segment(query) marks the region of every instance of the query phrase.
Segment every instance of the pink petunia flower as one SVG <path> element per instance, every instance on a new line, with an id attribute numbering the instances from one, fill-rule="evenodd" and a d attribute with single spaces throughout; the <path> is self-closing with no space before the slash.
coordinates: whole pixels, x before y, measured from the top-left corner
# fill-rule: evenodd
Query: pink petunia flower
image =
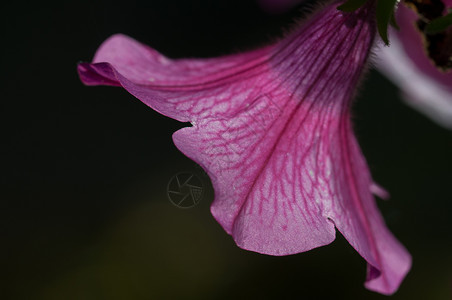
<path id="1" fill-rule="evenodd" d="M 156 111 L 182 122 L 189 122 L 193 125 L 177 131 L 173 136 L 174 143 L 186 155 L 201 165 L 210 176 L 215 192 L 215 198 L 210 211 L 227 232 L 232 235 L 237 245 L 245 249 L 271 255 L 287 255 L 302 252 L 331 243 L 335 239 L 336 227 L 368 263 L 367 288 L 385 294 L 390 294 L 396 291 L 411 265 L 410 255 L 388 230 L 371 193 L 372 180 L 367 165 L 352 131 L 349 111 L 353 95 L 365 67 L 375 35 L 374 10 L 372 3 L 353 13 L 344 13 L 336 10 L 337 4 L 324 7 L 296 30 L 275 44 L 245 53 L 210 59 L 169 59 L 150 48 L 122 35 L 116 35 L 107 40 L 98 50 L 92 63 L 81 63 L 78 68 L 81 79 L 86 85 L 106 85 L 121 86 Z"/>
<path id="2" fill-rule="evenodd" d="M 416 26 L 416 22 L 419 18 L 415 12 L 404 5 L 399 5 L 396 17 L 400 30 L 391 30 L 391 43 L 390 47 L 382 47 L 377 50 L 378 59 L 377 64 L 378 69 L 395 82 L 400 88 L 403 94 L 403 98 L 406 103 L 424 113 L 438 123 L 452 130 L 452 70 L 442 70 L 436 66 L 428 55 L 424 45 L 424 38 Z M 449 53 L 451 53 L 452 29 L 449 29 L 449 42 L 446 42 L 443 47 L 449 47 Z M 452 8 L 452 0 L 443 0 L 445 7 Z"/>

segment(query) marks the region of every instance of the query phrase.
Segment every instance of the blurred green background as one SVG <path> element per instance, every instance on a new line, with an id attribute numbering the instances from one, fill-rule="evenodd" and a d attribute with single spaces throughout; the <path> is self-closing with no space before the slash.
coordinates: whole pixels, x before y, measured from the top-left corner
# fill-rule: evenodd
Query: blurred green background
<path id="1" fill-rule="evenodd" d="M 90 60 L 100 43 L 113 33 L 126 33 L 171 57 L 205 57 L 225 54 L 255 47 L 275 38 L 304 13 L 297 9 L 283 15 L 267 15 L 252 1 L 161 1 L 120 1 L 12 2 L 1 4 L 3 45 L 1 49 L 2 174 L 0 184 L 0 264 L 0 299 L 223 299 L 240 298 L 263 299 L 382 299 L 387 297 L 366 290 L 363 286 L 366 263 L 339 234 L 334 244 L 305 253 L 284 257 L 271 257 L 241 250 L 214 220 L 209 211 L 214 191 L 202 169 L 181 154 L 172 143 L 171 133 L 186 125 L 157 114 L 120 88 L 82 86 L 76 73 L 76 62 Z M 452 299 L 452 174 L 452 134 L 402 103 L 393 84 L 374 71 L 370 71 L 360 90 L 353 112 L 357 135 L 376 181 L 390 191 L 392 200 L 378 203 L 390 229 L 413 255 L 413 269 L 392 299 Z M 171 177 L 181 171 L 193 172 L 203 180 L 205 192 L 200 204 L 189 210 L 178 209 L 167 200 L 166 187 Z"/>

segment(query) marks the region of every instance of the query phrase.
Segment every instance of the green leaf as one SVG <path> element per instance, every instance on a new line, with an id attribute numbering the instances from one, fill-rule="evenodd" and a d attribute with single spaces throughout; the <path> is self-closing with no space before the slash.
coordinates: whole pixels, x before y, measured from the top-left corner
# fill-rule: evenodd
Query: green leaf
<path id="1" fill-rule="evenodd" d="M 345 12 L 352 12 L 356 10 L 362 6 L 368 1 L 366 0 L 348 0 L 348 1 L 341 5 L 336 9 L 338 9 Z"/>
<path id="2" fill-rule="evenodd" d="M 392 17 L 394 15 L 394 11 L 397 0 L 379 0 L 377 3 L 376 15 L 377 17 L 377 25 L 378 31 L 382 39 L 386 45 L 389 45 L 388 32 L 388 27 Z"/>
<path id="3" fill-rule="evenodd" d="M 395 11 L 393 11 L 392 16 L 391 14 L 390 20 L 389 22 L 392 27 L 398 30 L 400 30 L 400 29 L 395 18 Z"/>
<path id="4" fill-rule="evenodd" d="M 433 20 L 426 26 L 425 30 L 427 34 L 436 34 L 446 30 L 448 27 L 452 25 L 452 13 L 447 14 L 447 15 L 437 18 Z"/>

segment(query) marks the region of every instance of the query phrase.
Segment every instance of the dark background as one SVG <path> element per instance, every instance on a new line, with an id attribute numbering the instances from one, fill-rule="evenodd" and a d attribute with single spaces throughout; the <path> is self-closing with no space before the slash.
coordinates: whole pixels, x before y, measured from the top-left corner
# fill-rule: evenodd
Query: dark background
<path id="1" fill-rule="evenodd" d="M 155 48 L 169 57 L 201 57 L 214 56 L 251 48 L 276 37 L 303 13 L 296 9 L 280 16 L 266 14 L 252 1 L 111 1 L 23 2 L 1 4 L 1 108 L 0 265 L 0 299 L 166 299 L 171 298 L 207 299 L 255 298 L 266 299 L 383 299 L 387 297 L 366 290 L 363 286 L 365 278 L 365 262 L 340 235 L 333 244 L 305 253 L 284 257 L 265 256 L 239 249 L 210 215 L 209 207 L 214 195 L 209 180 L 198 166 L 181 154 L 172 143 L 171 134 L 185 125 L 153 111 L 120 88 L 83 86 L 76 75 L 76 62 L 90 60 L 101 42 L 115 32 L 125 33 Z M 360 91 L 354 110 L 356 132 L 376 181 L 388 189 L 392 196 L 391 200 L 378 202 L 389 227 L 414 256 L 413 269 L 392 299 L 452 299 L 452 198 L 451 194 L 452 134 L 402 103 L 394 85 L 372 70 Z M 170 178 L 180 171 L 194 172 L 204 181 L 205 195 L 197 207 L 187 210 L 177 209 L 166 198 L 166 187 Z"/>

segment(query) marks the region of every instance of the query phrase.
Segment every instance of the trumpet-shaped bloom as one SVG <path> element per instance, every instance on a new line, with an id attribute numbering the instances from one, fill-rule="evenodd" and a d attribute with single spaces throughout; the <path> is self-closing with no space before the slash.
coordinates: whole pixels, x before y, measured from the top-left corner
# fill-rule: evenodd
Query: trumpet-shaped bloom
<path id="1" fill-rule="evenodd" d="M 174 133 L 173 138 L 175 144 L 183 153 L 201 165 L 210 176 L 215 192 L 215 199 L 211 207 L 211 212 L 227 233 L 231 234 L 238 245 L 245 249 L 271 255 L 287 255 L 306 251 L 333 242 L 337 228 L 368 263 L 366 286 L 370 289 L 386 294 L 394 293 L 410 267 L 411 257 L 387 229 L 370 190 L 373 181 L 352 130 L 349 111 L 352 97 L 364 69 L 375 34 L 372 5 L 367 5 L 353 13 L 341 13 L 332 4 L 321 10 L 296 30 L 275 44 L 252 51 L 220 58 L 170 60 L 152 49 L 122 35 L 113 36 L 104 43 L 96 53 L 93 63 L 80 63 L 78 70 L 83 82 L 88 85 L 106 85 L 121 86 L 153 109 L 174 119 L 193 124 Z"/>
<path id="2" fill-rule="evenodd" d="M 452 70 L 440 70 L 428 56 L 424 45 L 425 41 L 420 32 L 416 26 L 416 22 L 419 18 L 414 11 L 401 4 L 396 14 L 397 22 L 401 30 L 391 30 L 391 46 L 379 48 L 377 52 L 379 59 L 376 64 L 380 70 L 395 82 L 401 89 L 406 103 L 418 109 L 440 124 L 452 130 Z M 452 8 L 452 0 L 443 1 L 446 8 Z M 452 37 L 452 29 L 449 29 L 449 44 Z M 447 41 L 442 47 L 447 51 Z M 449 48 L 449 56 L 451 51 Z"/>

